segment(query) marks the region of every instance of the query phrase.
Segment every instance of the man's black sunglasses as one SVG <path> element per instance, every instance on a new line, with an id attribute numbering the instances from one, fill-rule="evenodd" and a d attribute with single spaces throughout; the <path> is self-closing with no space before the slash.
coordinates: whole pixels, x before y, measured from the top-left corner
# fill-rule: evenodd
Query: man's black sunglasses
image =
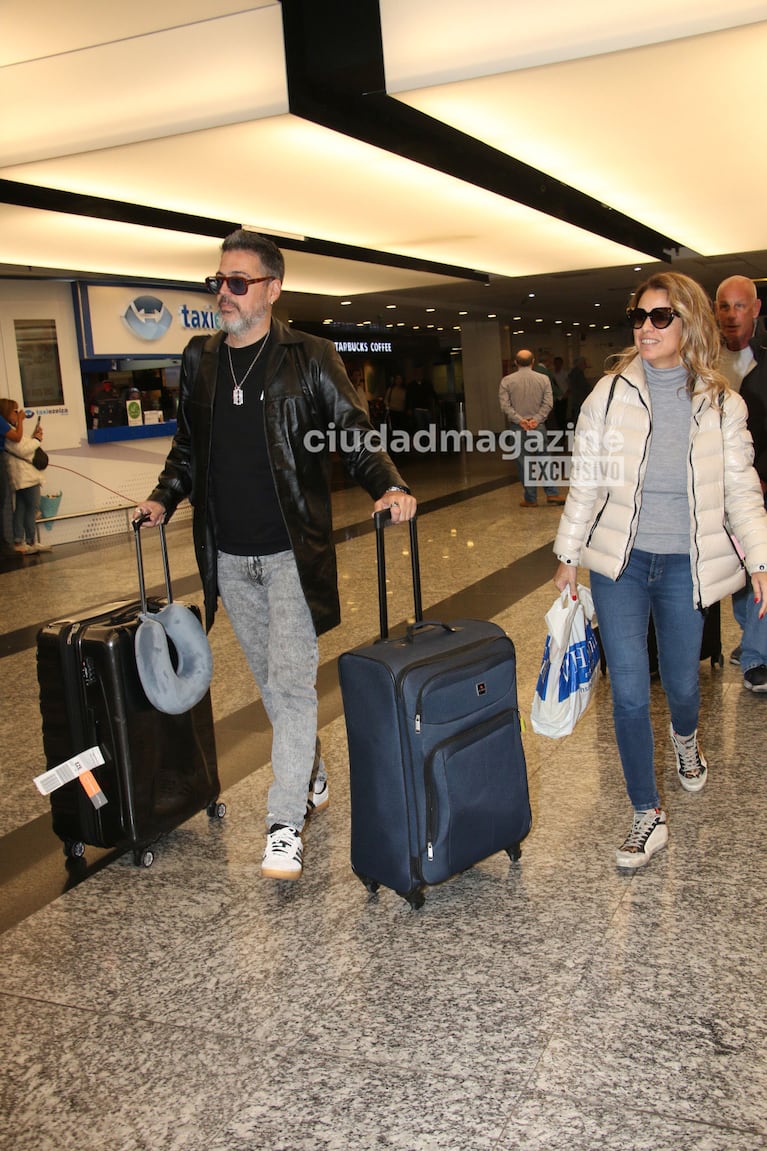
<path id="1" fill-rule="evenodd" d="M 634 329 L 641 329 L 648 317 L 655 329 L 664 329 L 670 326 L 674 319 L 681 315 L 670 307 L 655 307 L 648 312 L 642 308 L 628 309 L 626 314 L 629 321 Z"/>
<path id="2" fill-rule="evenodd" d="M 265 282 L 275 278 L 271 276 L 253 278 L 237 275 L 229 276 L 218 274 L 206 278 L 205 283 L 208 290 L 214 294 L 219 294 L 226 284 L 233 295 L 242 296 L 246 294 L 250 285 Z"/>

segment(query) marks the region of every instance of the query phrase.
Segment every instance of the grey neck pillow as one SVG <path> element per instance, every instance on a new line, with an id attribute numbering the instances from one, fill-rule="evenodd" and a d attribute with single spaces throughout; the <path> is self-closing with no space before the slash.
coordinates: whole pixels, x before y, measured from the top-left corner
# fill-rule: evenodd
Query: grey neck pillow
<path id="1" fill-rule="evenodd" d="M 204 697 L 210 685 L 213 667 L 210 645 L 198 619 L 184 604 L 172 602 L 158 612 L 142 614 L 135 638 L 135 652 L 139 678 L 149 702 L 159 711 L 170 714 L 181 714 L 189 710 Z M 177 665 L 174 669 L 168 640 L 173 642 L 177 658 Z"/>

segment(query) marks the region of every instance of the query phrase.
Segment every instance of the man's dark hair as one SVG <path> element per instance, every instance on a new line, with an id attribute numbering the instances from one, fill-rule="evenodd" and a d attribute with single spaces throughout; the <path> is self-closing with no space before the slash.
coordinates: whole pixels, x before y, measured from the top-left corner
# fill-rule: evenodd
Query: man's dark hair
<path id="1" fill-rule="evenodd" d="M 221 253 L 234 250 L 243 250 L 252 252 L 258 256 L 267 274 L 282 282 L 284 278 L 285 268 L 284 259 L 280 250 L 272 240 L 258 233 L 242 229 L 238 229 L 226 237 L 221 246 Z"/>

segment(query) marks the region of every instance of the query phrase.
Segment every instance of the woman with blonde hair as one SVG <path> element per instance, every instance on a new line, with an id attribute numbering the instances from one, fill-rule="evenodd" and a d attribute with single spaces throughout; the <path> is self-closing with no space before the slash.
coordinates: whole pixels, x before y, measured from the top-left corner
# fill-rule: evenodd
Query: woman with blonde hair
<path id="1" fill-rule="evenodd" d="M 706 785 L 709 769 L 698 742 L 700 651 L 705 609 L 744 585 L 747 568 L 762 617 L 767 609 L 767 520 L 746 422 L 746 406 L 717 370 L 720 340 L 710 301 L 698 283 L 679 273 L 666 272 L 649 277 L 632 295 L 627 312 L 635 340 L 586 398 L 576 427 L 570 488 L 553 548 L 560 562 L 553 580 L 558 588 L 575 594 L 578 564 L 590 569 L 590 582 L 610 677 L 616 738 L 633 815 L 632 828 L 615 857 L 620 868 L 640 868 L 667 842 L 668 829 L 656 782 L 647 639 L 650 614 L 656 630 L 660 676 L 671 714 L 670 734 L 677 777 L 684 790 L 697 793 Z"/>

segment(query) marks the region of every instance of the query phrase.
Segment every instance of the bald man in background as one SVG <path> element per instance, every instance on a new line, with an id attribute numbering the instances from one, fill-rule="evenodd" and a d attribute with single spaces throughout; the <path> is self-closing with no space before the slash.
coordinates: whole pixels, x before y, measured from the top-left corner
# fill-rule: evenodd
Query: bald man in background
<path id="1" fill-rule="evenodd" d="M 716 293 L 715 312 L 724 343 L 719 367 L 734 390 L 739 391 L 748 408 L 748 428 L 753 438 L 755 455 L 754 463 L 762 484 L 763 492 L 767 492 L 767 345 L 754 335 L 761 306 L 753 281 L 740 275 L 727 278 L 719 286 Z M 744 677 L 744 688 L 758 694 L 767 694 L 767 618 L 760 620 L 748 580 L 745 588 L 732 597 L 733 613 L 743 632 L 741 642 L 730 655 L 730 662 L 740 666 Z"/>

